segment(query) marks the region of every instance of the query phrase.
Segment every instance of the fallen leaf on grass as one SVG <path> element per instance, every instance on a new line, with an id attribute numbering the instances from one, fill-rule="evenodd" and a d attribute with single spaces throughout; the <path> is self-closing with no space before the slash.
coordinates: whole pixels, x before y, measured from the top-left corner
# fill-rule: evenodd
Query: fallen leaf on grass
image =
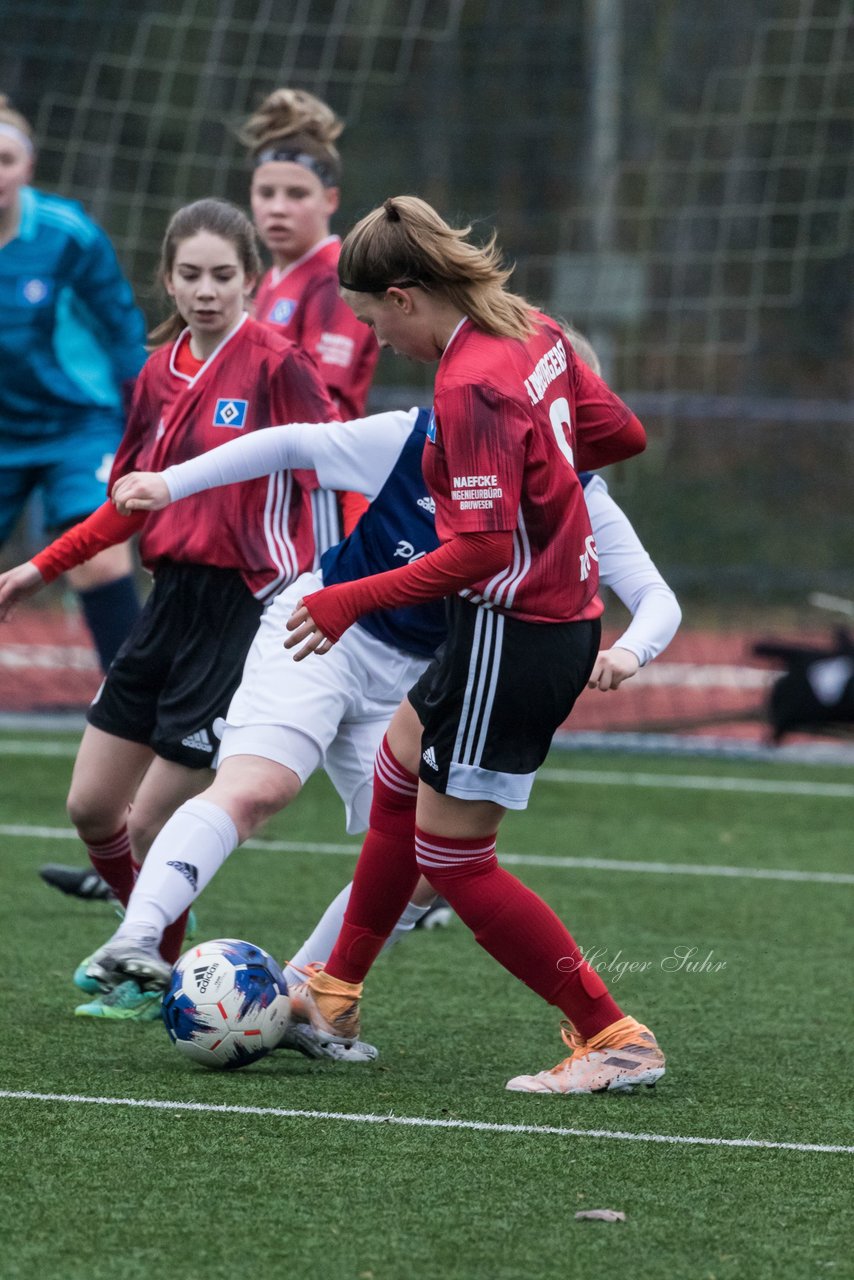
<path id="1" fill-rule="evenodd" d="M 609 1209 L 592 1209 L 594 1210 L 580 1211 L 575 1213 L 575 1220 L 581 1220 L 588 1219 L 609 1222 L 626 1221 L 626 1213 Z"/>

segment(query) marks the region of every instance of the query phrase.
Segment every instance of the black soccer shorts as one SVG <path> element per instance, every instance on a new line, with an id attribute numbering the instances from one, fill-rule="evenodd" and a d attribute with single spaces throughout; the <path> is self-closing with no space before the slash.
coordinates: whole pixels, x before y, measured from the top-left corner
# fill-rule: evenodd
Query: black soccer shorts
<path id="1" fill-rule="evenodd" d="M 263 604 L 255 599 L 236 570 L 168 562 L 157 566 L 153 589 L 139 619 L 111 665 L 102 687 L 86 714 L 89 724 L 117 737 L 151 746 L 159 757 L 194 768 L 210 767 L 219 745 L 220 720 L 225 717 L 232 696 L 240 681 L 245 658 L 260 622 Z"/>
<path id="2" fill-rule="evenodd" d="M 490 800 L 511 809 L 525 809 L 536 771 L 547 755 L 555 731 L 569 715 L 592 670 L 599 648 L 601 629 L 598 620 L 548 624 L 525 622 L 454 596 L 448 602 L 449 637 L 408 695 L 423 727 L 420 779 L 436 791 L 463 799 Z"/>

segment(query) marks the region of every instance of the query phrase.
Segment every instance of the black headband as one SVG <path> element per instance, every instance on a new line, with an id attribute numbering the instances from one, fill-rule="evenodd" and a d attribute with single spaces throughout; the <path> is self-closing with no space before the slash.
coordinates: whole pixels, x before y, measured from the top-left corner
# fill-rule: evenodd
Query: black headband
<path id="1" fill-rule="evenodd" d="M 386 292 L 390 287 L 405 288 L 418 287 L 427 289 L 430 285 L 425 281 L 410 279 L 391 280 L 384 283 L 371 283 L 357 284 L 346 281 L 339 275 L 339 283 L 340 287 L 352 292 L 377 294 Z"/>
<path id="2" fill-rule="evenodd" d="M 298 149 L 284 146 L 273 145 L 260 151 L 254 158 L 254 164 L 256 168 L 270 162 L 283 162 L 296 163 L 315 173 L 325 188 L 338 186 L 338 179 L 330 165 L 306 152 Z"/>

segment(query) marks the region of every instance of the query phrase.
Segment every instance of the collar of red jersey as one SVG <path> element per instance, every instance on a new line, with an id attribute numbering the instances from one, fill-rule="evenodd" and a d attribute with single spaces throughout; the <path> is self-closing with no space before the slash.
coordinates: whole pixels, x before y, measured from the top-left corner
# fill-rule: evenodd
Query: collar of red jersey
<path id="1" fill-rule="evenodd" d="M 226 345 L 238 334 L 249 318 L 249 313 L 244 311 L 239 322 L 235 327 L 220 343 L 192 378 L 179 371 L 175 364 L 175 358 L 181 343 L 190 331 L 189 327 L 184 328 L 174 342 L 170 351 L 169 366 L 170 372 L 175 376 L 187 382 L 189 386 L 194 385 L 208 367 L 217 357 Z"/>
<path id="2" fill-rule="evenodd" d="M 470 322 L 470 318 L 467 316 L 463 316 L 451 334 L 444 350 L 440 358 L 440 362 L 446 355 L 452 344 L 459 333 L 463 326 Z"/>
<path id="3" fill-rule="evenodd" d="M 331 235 L 318 242 L 303 255 L 283 268 L 272 268 L 271 276 L 274 284 L 278 284 L 297 268 L 309 260 L 322 250 L 334 244 L 340 244 L 340 237 L 336 235 Z"/>

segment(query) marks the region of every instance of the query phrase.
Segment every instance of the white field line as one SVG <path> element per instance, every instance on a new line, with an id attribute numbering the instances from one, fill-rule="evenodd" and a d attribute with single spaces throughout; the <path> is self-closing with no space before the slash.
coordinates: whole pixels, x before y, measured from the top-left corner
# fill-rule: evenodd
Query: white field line
<path id="1" fill-rule="evenodd" d="M 91 648 L 79 645 L 21 644 L 4 644 L 0 651 L 0 668 L 25 671 L 42 670 L 69 671 L 97 671 L 99 666 L 97 655 Z"/>
<path id="2" fill-rule="evenodd" d="M 23 740 L 0 741 L 0 755 L 30 757 L 51 757 L 72 758 L 76 757 L 80 741 L 74 743 L 52 742 L 39 742 Z"/>
<path id="3" fill-rule="evenodd" d="M 854 784 L 768 780 L 722 776 L 659 774 L 578 769 L 559 769 L 544 767 L 539 770 L 537 776 L 540 780 L 559 783 L 580 783 L 586 785 L 613 785 L 630 787 L 677 789 L 818 797 L 854 799 Z"/>
<path id="4" fill-rule="evenodd" d="M 783 1142 L 748 1138 L 732 1139 L 574 1128 L 542 1125 L 505 1124 L 488 1122 L 422 1117 L 338 1112 L 253 1106 L 123 1098 L 24 1091 L 0 1090 L 0 1097 L 13 1100 L 74 1103 L 159 1110 L 242 1115 L 291 1119 L 330 1120 L 354 1123 L 512 1134 L 524 1134 L 659 1143 L 677 1145 L 786 1150 L 817 1153 L 854 1154 L 854 1146 L 830 1144 Z"/>
<path id="5" fill-rule="evenodd" d="M 781 675 L 780 671 L 737 664 L 657 661 L 638 672 L 634 682 L 635 687 L 651 687 L 738 690 L 765 690 Z"/>
<path id="6" fill-rule="evenodd" d="M 617 859 L 590 858 L 502 852 L 498 859 L 503 864 L 513 866 L 530 866 L 639 873 L 751 879 L 846 885 L 854 884 L 854 874 L 796 870 L 748 868 L 702 864 L 687 864 Z M 249 839 L 242 847 L 271 852 L 354 857 L 360 852 L 359 844 L 329 843 Z M 73 829 L 10 824 L 0 824 L 0 837 L 53 839 L 78 841 Z"/>
<path id="7" fill-rule="evenodd" d="M 549 782 L 628 786 L 647 788 L 733 792 L 756 794 L 792 795 L 809 797 L 854 799 L 854 784 L 801 781 L 770 780 L 708 775 L 683 775 L 584 769 L 569 769 L 545 767 L 538 770 L 537 779 Z M 44 757 L 75 757 L 78 743 L 42 742 L 9 739 L 0 741 L 0 755 Z"/>
<path id="8" fill-rule="evenodd" d="M 706 663 L 658 661 L 639 672 L 632 683 L 637 686 L 738 690 L 764 690 L 779 677 L 780 671 L 734 663 Z M 97 670 L 98 664 L 97 656 L 90 646 L 75 644 L 36 644 L 6 643 L 0 650 L 0 668 L 23 670 Z"/>

